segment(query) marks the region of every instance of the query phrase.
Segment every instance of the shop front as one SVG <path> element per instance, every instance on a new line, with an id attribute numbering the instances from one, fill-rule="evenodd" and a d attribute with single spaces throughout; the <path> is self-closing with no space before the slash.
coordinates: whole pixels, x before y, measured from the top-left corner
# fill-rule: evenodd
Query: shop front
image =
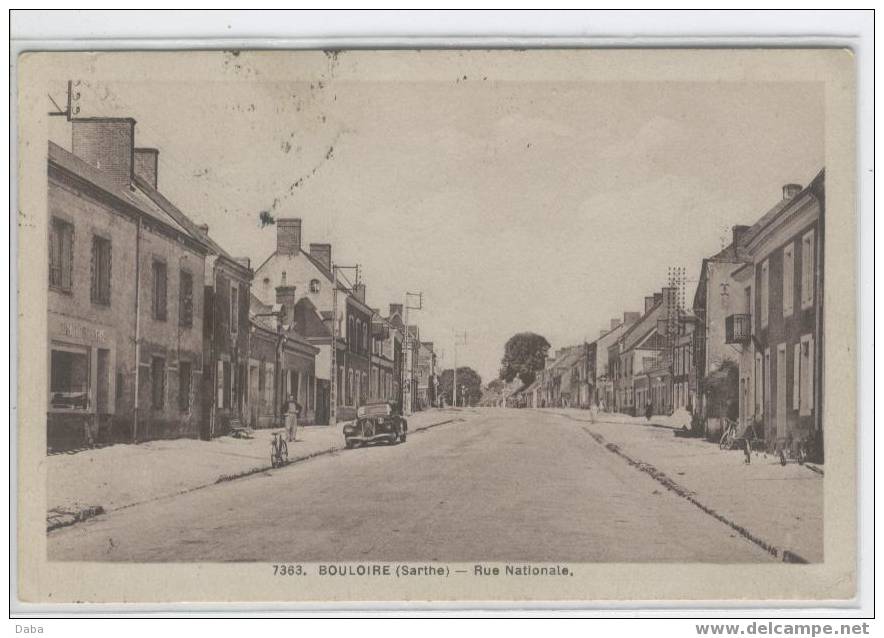
<path id="1" fill-rule="evenodd" d="M 111 440 L 114 436 L 112 422 L 117 407 L 116 332 L 114 328 L 80 320 L 50 312 L 48 316 L 49 326 L 47 409 L 47 447 L 50 452 L 85 447 Z"/>

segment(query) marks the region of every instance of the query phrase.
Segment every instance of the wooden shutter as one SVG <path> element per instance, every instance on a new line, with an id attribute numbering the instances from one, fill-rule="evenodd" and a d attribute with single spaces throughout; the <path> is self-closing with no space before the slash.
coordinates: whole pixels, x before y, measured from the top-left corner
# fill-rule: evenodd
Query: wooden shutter
<path id="1" fill-rule="evenodd" d="M 801 368 L 801 345 L 800 344 L 795 344 L 793 352 L 793 382 L 792 386 L 793 398 L 792 407 L 795 411 L 800 409 Z"/>

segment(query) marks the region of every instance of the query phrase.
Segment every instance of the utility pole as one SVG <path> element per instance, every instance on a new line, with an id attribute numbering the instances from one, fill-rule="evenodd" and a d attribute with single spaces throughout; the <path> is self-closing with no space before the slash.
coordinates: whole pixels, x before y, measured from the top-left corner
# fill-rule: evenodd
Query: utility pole
<path id="1" fill-rule="evenodd" d="M 410 330 L 408 319 L 409 309 L 418 310 L 422 310 L 422 292 L 405 292 L 404 314 L 405 334 L 405 353 L 404 390 L 402 411 L 404 415 L 409 415 L 412 413 L 413 403 L 412 387 L 413 355 Z M 416 297 L 418 305 L 411 305 Z"/>
<path id="2" fill-rule="evenodd" d="M 457 349 L 458 345 L 466 345 L 467 341 L 467 334 L 465 330 L 461 333 L 455 332 L 454 339 L 454 357 L 453 380 L 452 389 L 453 407 L 457 407 Z"/>
<path id="3" fill-rule="evenodd" d="M 333 307 L 332 312 L 332 338 L 330 362 L 330 397 L 329 420 L 330 425 L 335 425 L 337 422 L 337 398 L 339 390 L 337 382 L 337 367 L 338 315 L 338 274 L 344 271 L 355 271 L 355 277 L 358 284 L 359 278 L 359 265 L 351 266 L 340 266 L 332 264 L 331 270 L 332 274 Z M 351 287 L 345 287 L 348 293 L 351 292 Z"/>

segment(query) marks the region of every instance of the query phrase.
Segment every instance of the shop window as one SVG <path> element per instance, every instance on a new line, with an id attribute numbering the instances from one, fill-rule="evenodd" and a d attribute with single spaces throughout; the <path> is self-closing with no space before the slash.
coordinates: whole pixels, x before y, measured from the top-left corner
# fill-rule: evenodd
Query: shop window
<path id="1" fill-rule="evenodd" d="M 154 260 L 152 263 L 152 310 L 153 318 L 159 321 L 166 321 L 167 315 L 167 271 L 165 262 Z"/>
<path id="2" fill-rule="evenodd" d="M 189 271 L 181 270 L 179 278 L 179 325 L 183 327 L 192 327 L 193 323 L 193 276 Z"/>
<path id="3" fill-rule="evenodd" d="M 111 244 L 110 240 L 93 235 L 92 249 L 91 278 L 91 299 L 93 303 L 104 305 L 110 305 L 111 281 Z"/>
<path id="4" fill-rule="evenodd" d="M 49 283 L 51 287 L 67 292 L 71 292 L 72 284 L 73 236 L 74 225 L 53 217 L 50 228 L 49 263 Z"/>
<path id="5" fill-rule="evenodd" d="M 165 359 L 162 357 L 151 357 L 151 386 L 152 408 L 156 410 L 162 410 L 165 406 Z"/>
<path id="6" fill-rule="evenodd" d="M 179 410 L 182 412 L 190 412 L 191 408 L 192 369 L 192 364 L 188 361 L 179 361 L 179 385 L 178 392 Z"/>
<path id="7" fill-rule="evenodd" d="M 63 348 L 53 348 L 51 352 L 50 393 L 50 407 L 55 409 L 87 410 L 89 405 L 90 365 L 88 349 Z"/>

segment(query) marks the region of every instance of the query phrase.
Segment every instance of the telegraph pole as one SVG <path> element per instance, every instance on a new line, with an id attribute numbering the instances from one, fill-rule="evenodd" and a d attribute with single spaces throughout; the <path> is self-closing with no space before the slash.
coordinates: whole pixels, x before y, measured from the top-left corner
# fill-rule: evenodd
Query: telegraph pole
<path id="1" fill-rule="evenodd" d="M 452 393 L 453 403 L 453 407 L 457 407 L 457 349 L 458 345 L 466 345 L 467 341 L 467 334 L 465 330 L 461 333 L 455 332 L 454 339 L 454 360 Z"/>
<path id="2" fill-rule="evenodd" d="M 405 352 L 406 356 L 405 360 L 404 385 L 405 394 L 404 392 L 402 410 L 404 415 L 410 415 L 412 412 L 412 401 L 413 403 L 412 388 L 413 383 L 412 379 L 413 357 L 411 338 L 408 319 L 409 309 L 418 310 L 422 310 L 422 291 L 417 292 L 405 292 L 404 314 L 405 334 Z M 412 305 L 416 297 L 418 305 Z"/>

